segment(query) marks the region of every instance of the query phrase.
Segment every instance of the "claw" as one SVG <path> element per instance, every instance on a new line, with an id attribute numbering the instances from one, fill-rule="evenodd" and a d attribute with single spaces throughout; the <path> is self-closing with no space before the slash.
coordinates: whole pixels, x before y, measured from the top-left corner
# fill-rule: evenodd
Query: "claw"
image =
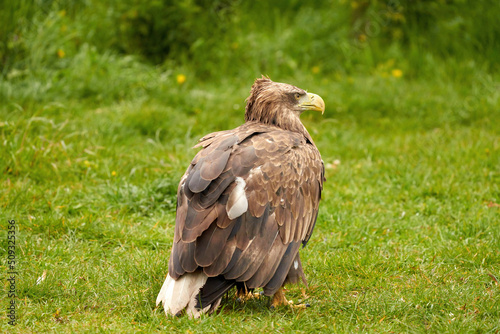
<path id="1" fill-rule="evenodd" d="M 287 299 L 286 299 L 282 288 L 280 288 L 274 295 L 272 299 L 270 309 L 274 309 L 279 306 L 286 305 L 290 306 L 291 308 L 300 309 L 304 309 L 311 306 L 310 305 L 309 303 L 294 305 L 294 304 L 293 300 L 287 301 Z"/>
<path id="2" fill-rule="evenodd" d="M 273 308 L 273 309 L 278 306 L 286 305 L 290 305 L 285 297 L 283 290 L 283 288 L 279 288 L 277 292 L 273 295 L 271 303 L 271 308 Z"/>
<path id="3" fill-rule="evenodd" d="M 243 302 L 247 301 L 251 299 L 260 298 L 261 294 L 262 293 L 260 293 L 249 291 L 245 289 L 239 289 L 236 294 L 237 299 L 237 302 Z"/>

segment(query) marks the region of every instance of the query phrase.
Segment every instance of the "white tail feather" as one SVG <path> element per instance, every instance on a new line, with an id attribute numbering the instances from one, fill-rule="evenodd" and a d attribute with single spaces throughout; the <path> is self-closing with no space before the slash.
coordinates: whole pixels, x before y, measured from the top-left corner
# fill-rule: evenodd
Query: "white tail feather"
<path id="1" fill-rule="evenodd" d="M 156 301 L 156 305 L 162 302 L 166 315 L 175 315 L 187 307 L 187 312 L 190 317 L 198 318 L 203 313 L 207 311 L 209 307 L 202 310 L 195 309 L 196 301 L 196 296 L 205 284 L 208 277 L 201 271 L 199 272 L 187 273 L 175 280 L 169 275 L 167 275 L 166 279 L 159 293 Z"/>

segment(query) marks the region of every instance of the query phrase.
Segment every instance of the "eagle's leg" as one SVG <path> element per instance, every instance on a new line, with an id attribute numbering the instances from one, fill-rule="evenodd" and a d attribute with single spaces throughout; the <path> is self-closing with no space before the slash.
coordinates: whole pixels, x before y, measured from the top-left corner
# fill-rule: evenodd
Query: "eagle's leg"
<path id="1" fill-rule="evenodd" d="M 289 303 L 285 297 L 284 292 L 282 287 L 280 287 L 277 292 L 273 295 L 271 303 L 271 308 L 276 308 L 274 307 L 285 305 L 289 305 Z"/>
<path id="2" fill-rule="evenodd" d="M 236 282 L 237 288 L 236 296 L 238 301 L 243 302 L 247 301 L 247 300 L 260 297 L 260 293 L 253 293 L 254 289 L 252 288 L 247 288 L 245 284 L 243 283 L 238 282 L 237 284 Z"/>
<path id="3" fill-rule="evenodd" d="M 311 306 L 307 303 L 303 304 L 294 305 L 293 301 L 288 301 L 285 297 L 284 291 L 282 286 L 273 296 L 271 303 L 271 308 L 273 309 L 279 306 L 286 305 L 296 309 L 302 309 Z"/>

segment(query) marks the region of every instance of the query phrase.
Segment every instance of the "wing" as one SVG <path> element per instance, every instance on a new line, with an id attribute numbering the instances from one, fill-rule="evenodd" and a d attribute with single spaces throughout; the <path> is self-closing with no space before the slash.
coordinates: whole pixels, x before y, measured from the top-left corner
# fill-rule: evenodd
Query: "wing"
<path id="1" fill-rule="evenodd" d="M 236 129 L 208 135 L 197 145 L 204 147 L 195 157 L 179 184 L 175 235 L 169 266 L 169 274 L 175 279 L 187 272 L 193 272 L 201 267 L 208 277 L 222 276 L 226 279 L 245 283 L 248 288 L 264 287 L 264 292 L 268 295 L 273 294 L 283 283 L 297 254 L 301 243 L 305 245 L 311 234 L 316 220 L 324 176 L 324 170 L 320 155 L 314 144 L 298 134 L 256 123 L 247 123 Z"/>

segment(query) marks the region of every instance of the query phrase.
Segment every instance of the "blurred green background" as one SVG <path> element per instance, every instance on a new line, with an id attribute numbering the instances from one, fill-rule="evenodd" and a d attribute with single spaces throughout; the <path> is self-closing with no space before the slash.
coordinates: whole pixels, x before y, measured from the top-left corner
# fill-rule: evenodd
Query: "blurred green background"
<path id="1" fill-rule="evenodd" d="M 169 1 L 109 0 L 103 1 L 27 0 L 11 1 L 3 0 L 0 15 L 0 57 L 2 80 L 1 97 L 9 101 L 46 101 L 76 98 L 98 103 L 136 97 L 142 94 L 167 94 L 177 74 L 184 74 L 191 88 L 199 82 L 230 83 L 235 86 L 249 85 L 255 77 L 265 74 L 277 79 L 291 79 L 322 84 L 329 82 L 345 82 L 349 76 L 361 75 L 373 77 L 402 76 L 409 80 L 429 80 L 472 81 L 463 89 L 495 89 L 491 75 L 498 72 L 500 52 L 500 6 L 497 1 L 434 0 L 354 1 L 341 0 L 295 1 Z"/>
<path id="2" fill-rule="evenodd" d="M 11 332 L 165 332 L 321 332 L 385 331 L 406 332 L 498 332 L 500 314 L 500 125 L 500 1 L 428 0 L 207 1 L 71 0 L 0 0 L 0 220 L 16 219 L 18 230 L 17 327 L 9 327 L 4 311 L 0 313 L 0 329 Z M 325 160 L 327 178 L 315 233 L 301 257 L 310 286 L 304 296 L 299 288 L 290 288 L 287 295 L 297 302 L 305 299 L 312 307 L 303 311 L 268 309 L 266 300 L 237 304 L 230 296 L 222 313 L 193 322 L 184 317 L 168 320 L 154 302 L 166 274 L 173 235 L 177 184 L 196 151 L 190 148 L 206 133 L 238 127 L 243 121 L 244 107 L 252 82 L 263 74 L 321 95 L 326 102 L 326 114 L 306 113 L 301 116 Z M 7 258 L 6 242 L 0 244 L 0 258 Z M 6 240 L 6 224 L 0 224 L 1 240 Z M 9 299 L 1 298 L 2 310 Z"/>

